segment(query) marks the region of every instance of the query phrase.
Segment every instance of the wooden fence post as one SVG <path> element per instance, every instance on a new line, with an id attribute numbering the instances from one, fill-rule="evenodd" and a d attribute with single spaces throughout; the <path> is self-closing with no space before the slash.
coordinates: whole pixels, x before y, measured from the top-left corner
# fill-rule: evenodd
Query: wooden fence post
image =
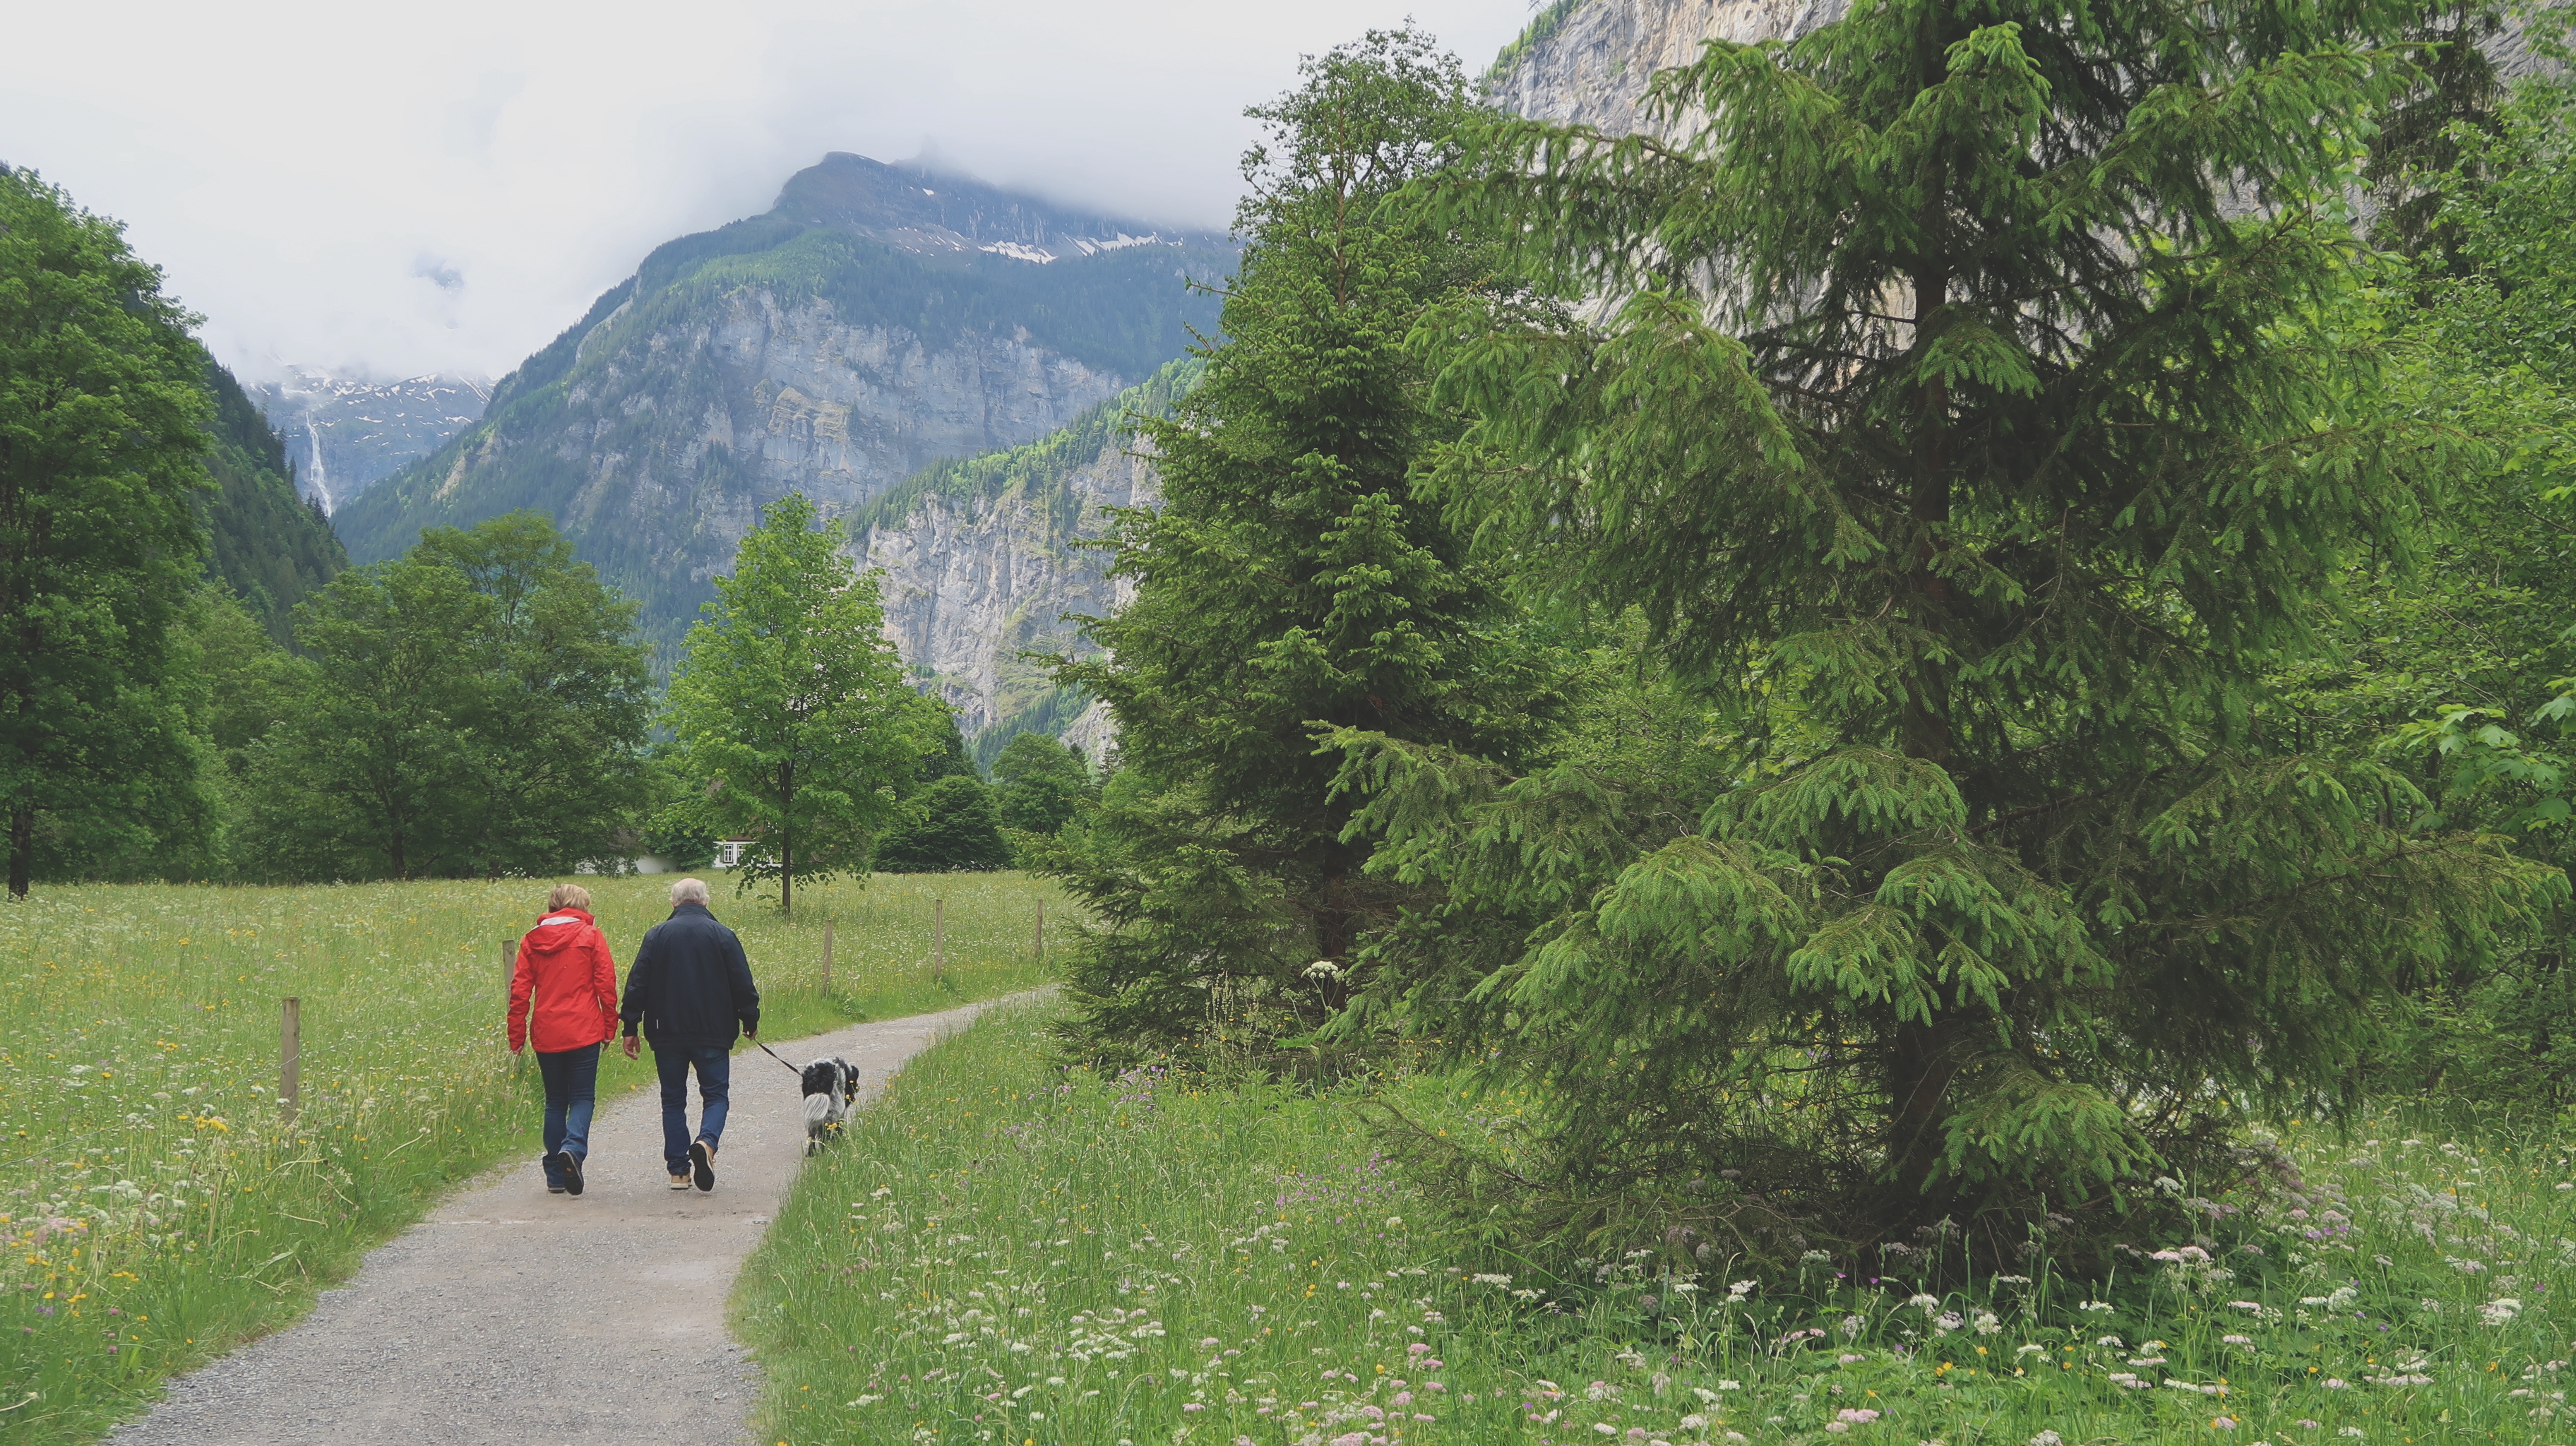
<path id="1" fill-rule="evenodd" d="M 944 984 L 944 898 L 934 898 L 933 955 L 934 984 Z"/>
<path id="2" fill-rule="evenodd" d="M 822 952 L 821 991 L 824 996 L 828 997 L 830 990 L 834 935 L 834 920 L 828 917 L 825 922 Z"/>
<path id="3" fill-rule="evenodd" d="M 282 1000 L 281 1025 L 281 1059 L 278 1097 L 282 1118 L 291 1125 L 297 1113 L 300 1088 L 300 997 L 287 997 Z"/>
<path id="4" fill-rule="evenodd" d="M 1043 904 L 1041 900 L 1036 907 L 1036 922 L 1034 936 L 1036 960 L 1042 964 L 1045 957 L 1044 934 L 1044 913 Z"/>

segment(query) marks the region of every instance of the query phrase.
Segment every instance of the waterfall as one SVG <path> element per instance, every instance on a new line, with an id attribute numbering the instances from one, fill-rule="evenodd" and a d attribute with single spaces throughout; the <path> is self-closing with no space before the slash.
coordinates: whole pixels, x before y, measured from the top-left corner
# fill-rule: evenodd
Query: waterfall
<path id="1" fill-rule="evenodd" d="M 303 419 L 308 438 L 310 463 L 308 477 L 312 490 L 318 498 L 327 517 L 336 511 L 336 501 L 331 492 L 323 455 L 322 439 L 311 412 L 307 410 Z"/>

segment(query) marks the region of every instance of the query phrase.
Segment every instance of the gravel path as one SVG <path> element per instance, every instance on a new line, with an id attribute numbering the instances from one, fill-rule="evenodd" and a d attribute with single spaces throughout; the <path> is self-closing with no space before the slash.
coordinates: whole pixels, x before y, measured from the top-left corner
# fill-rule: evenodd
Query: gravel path
<path id="1" fill-rule="evenodd" d="M 726 1332 L 725 1307 L 737 1270 L 771 1218 L 800 1162 L 805 1130 L 797 1078 L 754 1049 L 735 1057 L 730 1109 L 714 1193 L 670 1192 L 661 1165 L 659 1095 L 652 1085 L 603 1102 L 593 1126 L 583 1197 L 548 1195 L 531 1139 L 521 1160 L 463 1190 L 401 1236 L 372 1252 L 346 1288 L 325 1292 L 307 1319 L 170 1384 L 163 1402 L 110 1437 L 119 1446 L 264 1446 L 356 1442 L 523 1443 L 744 1442 L 758 1374 Z M 869 1099 L 907 1058 L 990 1006 L 868 1024 L 773 1047 L 795 1063 L 837 1053 L 857 1067 Z"/>

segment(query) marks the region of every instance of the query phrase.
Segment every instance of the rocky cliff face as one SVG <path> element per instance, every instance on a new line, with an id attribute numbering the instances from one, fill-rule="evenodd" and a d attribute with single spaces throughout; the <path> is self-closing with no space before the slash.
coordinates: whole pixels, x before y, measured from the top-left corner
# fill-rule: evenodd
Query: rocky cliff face
<path id="1" fill-rule="evenodd" d="M 1216 240 L 1071 211 L 965 180 L 838 154 L 790 181 L 773 212 L 661 247 L 584 318 L 497 387 L 481 423 L 357 499 L 335 520 L 359 561 L 400 553 L 425 525 L 462 525 L 522 506 L 546 511 L 604 577 L 643 603 L 642 627 L 668 658 L 763 505 L 795 490 L 856 525 L 875 503 L 940 460 L 998 453 L 1066 428 L 1185 350 L 1189 327 L 1214 328 L 1216 302 L 1189 293 L 1187 279 L 1222 277 L 1232 257 Z M 930 597 L 958 597 L 979 564 L 938 562 L 932 552 L 951 545 L 989 561 L 1015 532 L 1006 515 L 942 505 L 917 508 L 922 545 L 871 541 Z M 1056 559 L 1032 557 L 991 569 L 1002 594 L 1060 570 Z M 946 677 L 950 663 L 906 656 Z M 920 637 L 957 636 L 925 621 Z"/>
<path id="2" fill-rule="evenodd" d="M 1080 652 L 1076 626 L 1065 615 L 1107 615 L 1125 602 L 1125 584 L 1106 577 L 1106 554 L 1070 545 L 1075 537 L 1096 538 L 1104 532 L 1100 509 L 1154 504 L 1158 495 L 1150 461 L 1112 446 L 1065 474 L 1060 497 L 1036 494 L 1024 486 L 992 499 L 927 498 L 902 522 L 870 527 L 852 549 L 862 567 L 881 571 L 888 633 L 909 665 L 956 707 L 961 732 L 975 739 L 1001 725 L 1056 723 L 1039 731 L 1062 732 L 1071 720 L 1043 716 L 1050 704 L 1070 712 L 1041 666 L 1021 658 L 1022 652 Z M 1063 525 L 1065 510 L 1081 518 L 1069 536 Z"/>
<path id="3" fill-rule="evenodd" d="M 1528 117 L 1591 126 L 1613 135 L 1653 130 L 1643 103 L 1653 73 L 1697 59 L 1702 43 L 1715 38 L 1744 44 L 1765 39 L 1793 39 L 1841 17 L 1848 0 L 1558 0 L 1507 50 L 1485 80 L 1488 97 L 1504 109 Z M 2508 80 L 2559 68 L 2532 50 L 2523 21 L 2514 18 L 2480 44 Z"/>
<path id="4" fill-rule="evenodd" d="M 388 382 L 303 367 L 293 367 L 248 389 L 268 421 L 283 438 L 302 493 L 330 513 L 405 465 L 436 450 L 480 418 L 492 393 L 492 382 L 477 375 L 427 374 Z"/>
<path id="5" fill-rule="evenodd" d="M 1842 15 L 1846 0 L 1569 0 L 1547 11 L 1486 79 L 1487 96 L 1502 108 L 1527 117 L 1592 126 L 1612 135 L 1651 130 L 1644 106 L 1647 85 L 1656 71 L 1692 62 L 1707 39 L 1743 42 L 1799 36 Z"/>
<path id="6" fill-rule="evenodd" d="M 1155 505 L 1160 492 L 1144 443 L 1128 434 L 1130 417 L 1163 409 L 1195 376 L 1195 367 L 1181 363 L 1095 407 L 1067 427 L 1033 444 L 927 470 L 859 516 L 851 550 L 863 568 L 880 570 L 888 633 L 922 685 L 934 688 L 957 709 L 959 727 L 986 757 L 1018 731 L 1060 735 L 1095 753 L 1108 742 L 1107 720 L 1082 697 L 1057 690 L 1045 668 L 1022 654 L 1084 652 L 1072 615 L 1107 615 L 1126 602 L 1126 583 L 1108 577 L 1109 553 L 1079 544 L 1107 534 L 1105 509 Z"/>

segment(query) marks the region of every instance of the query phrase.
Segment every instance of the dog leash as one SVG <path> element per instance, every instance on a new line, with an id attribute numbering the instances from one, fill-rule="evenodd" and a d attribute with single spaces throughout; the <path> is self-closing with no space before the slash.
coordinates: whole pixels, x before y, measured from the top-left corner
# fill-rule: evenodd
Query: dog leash
<path id="1" fill-rule="evenodd" d="M 753 1043 L 764 1052 L 794 1073 L 802 1077 L 802 1070 L 775 1053 L 765 1043 L 755 1039 Z"/>

